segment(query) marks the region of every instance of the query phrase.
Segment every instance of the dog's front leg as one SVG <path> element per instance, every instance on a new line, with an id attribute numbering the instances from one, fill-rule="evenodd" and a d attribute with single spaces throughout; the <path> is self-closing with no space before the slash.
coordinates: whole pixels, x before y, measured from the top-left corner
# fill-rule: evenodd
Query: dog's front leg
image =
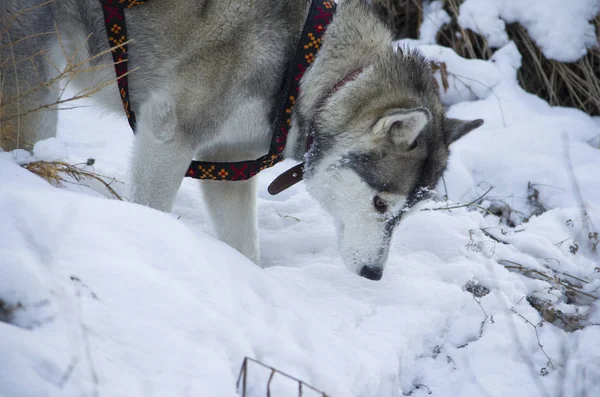
<path id="1" fill-rule="evenodd" d="M 191 134 L 180 127 L 174 114 L 173 104 L 165 100 L 150 100 L 142 108 L 138 118 L 138 132 L 134 144 L 134 151 L 132 165 L 132 197 L 134 202 L 167 212 L 171 210 L 176 194 L 187 169 L 193 157 L 197 142 Z"/>
<path id="2" fill-rule="evenodd" d="M 225 182 L 219 181 L 202 181 L 201 185 L 208 210 L 218 238 L 234 248 L 260 266 L 261 264 L 258 234 L 257 217 L 256 177 L 246 181 Z"/>

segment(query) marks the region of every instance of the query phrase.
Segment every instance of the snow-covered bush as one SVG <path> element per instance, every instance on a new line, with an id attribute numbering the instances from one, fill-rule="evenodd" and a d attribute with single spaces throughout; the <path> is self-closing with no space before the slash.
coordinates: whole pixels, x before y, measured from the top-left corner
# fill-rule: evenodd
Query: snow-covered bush
<path id="1" fill-rule="evenodd" d="M 494 51 L 511 41 L 516 44 L 524 60 L 518 74 L 519 84 L 528 91 L 543 98 L 553 105 L 575 107 L 593 115 L 600 115 L 600 49 L 599 45 L 600 25 L 600 0 L 577 0 L 573 1 L 553 0 L 374 0 L 382 16 L 387 22 L 395 26 L 398 38 L 419 39 L 430 44 L 435 43 L 450 47 L 458 54 L 466 58 L 489 59 Z"/>

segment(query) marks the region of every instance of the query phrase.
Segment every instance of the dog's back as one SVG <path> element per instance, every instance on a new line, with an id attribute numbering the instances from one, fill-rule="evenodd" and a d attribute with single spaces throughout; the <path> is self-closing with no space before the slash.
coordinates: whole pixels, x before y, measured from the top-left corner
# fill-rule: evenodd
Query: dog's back
<path id="1" fill-rule="evenodd" d="M 132 107 L 139 109 L 148 98 L 176 85 L 175 78 L 197 88 L 196 94 L 180 100 L 195 104 L 198 110 L 207 102 L 212 102 L 211 110 L 225 109 L 235 95 L 270 97 L 279 88 L 284 70 L 300 30 L 308 3 L 301 1 L 264 0 L 260 1 L 202 1 L 148 0 L 144 5 L 126 10 L 129 46 L 129 70 L 136 70 L 129 76 Z M 2 74 L 2 106 L 5 131 L 10 126 L 12 132 L 3 134 L 5 149 L 26 148 L 37 140 L 55 135 L 56 112 L 29 112 L 34 109 L 56 102 L 59 89 L 58 84 L 51 86 L 46 84 L 63 71 L 66 60 L 78 66 L 68 78 L 69 84 L 94 92 L 95 99 L 114 112 L 123 112 L 115 87 L 110 82 L 115 79 L 101 4 L 98 0 L 58 0 L 41 6 L 38 0 L 5 0 L 0 3 Z M 227 115 L 206 115 L 201 119 L 222 118 Z M 7 141 L 9 135 L 15 139 Z"/>

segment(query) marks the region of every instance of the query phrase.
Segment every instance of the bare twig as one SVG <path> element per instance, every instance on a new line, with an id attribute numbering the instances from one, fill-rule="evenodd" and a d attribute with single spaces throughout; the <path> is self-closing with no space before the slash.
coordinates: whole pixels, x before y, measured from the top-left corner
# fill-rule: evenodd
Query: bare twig
<path id="1" fill-rule="evenodd" d="M 62 377 L 57 385 L 61 390 L 62 390 L 69 380 L 72 374 L 78 363 L 79 362 L 77 357 L 73 357 L 70 363 Z"/>
<path id="2" fill-rule="evenodd" d="M 541 343 L 539 336 L 538 330 L 538 326 L 534 324 L 525 317 L 519 313 L 517 311 L 513 306 L 510 310 L 514 313 L 524 320 L 524 321 L 534 329 L 538 346 L 547 359 L 548 360 L 548 364 L 552 369 L 556 369 L 554 364 L 556 363 L 556 365 L 562 367 L 562 365 L 549 357 L 549 356 L 544 349 L 544 347 Z"/>
<path id="3" fill-rule="evenodd" d="M 294 381 L 298 383 L 298 396 L 302 396 L 303 387 L 310 389 L 324 397 L 329 397 L 326 393 L 321 391 L 316 388 L 297 378 L 259 361 L 249 357 L 245 357 L 242 364 L 236 385 L 239 391 L 240 387 L 240 381 L 242 381 L 242 397 L 246 397 L 247 387 L 247 383 L 248 363 L 253 362 L 271 371 L 267 385 L 267 396 L 270 396 L 270 385 L 276 373 L 277 374 Z"/>
<path id="4" fill-rule="evenodd" d="M 417 389 L 422 387 L 426 389 L 427 394 L 431 395 L 433 393 L 429 387 L 423 384 L 416 384 L 414 385 Z"/>
<path id="5" fill-rule="evenodd" d="M 480 196 L 474 200 L 468 203 L 452 205 L 444 206 L 445 207 L 427 208 L 421 209 L 421 211 L 436 211 L 447 210 L 449 211 L 455 209 L 467 207 L 475 207 L 480 209 L 484 211 L 490 215 L 495 215 L 484 207 L 475 203 L 479 201 L 485 197 L 494 187 L 490 187 L 487 191 Z"/>
<path id="6" fill-rule="evenodd" d="M 480 228 L 483 234 L 495 241 L 502 244 L 508 245 L 509 243 L 495 236 L 486 230 L 488 228 Z"/>
<path id="7" fill-rule="evenodd" d="M 573 192 L 578 203 L 579 208 L 581 212 L 582 222 L 583 227 L 580 233 L 584 228 L 588 230 L 588 235 L 592 241 L 592 251 L 595 251 L 599 241 L 597 237 L 598 233 L 595 229 L 592 220 L 588 215 L 588 211 L 578 182 L 574 170 L 570 153 L 570 143 L 566 133 L 563 133 L 565 163 L 567 164 L 567 171 L 569 175 L 569 178 Z M 592 239 L 595 233 L 596 238 Z"/>
<path id="8" fill-rule="evenodd" d="M 78 317 L 80 325 L 82 340 L 90 374 L 91 379 L 94 386 L 93 391 L 93 397 L 99 397 L 99 380 L 98 376 L 93 359 L 91 351 L 91 347 L 88 332 L 88 328 L 84 323 L 82 318 L 83 312 L 83 306 L 81 300 L 81 290 L 79 284 L 75 284 L 76 286 L 76 293 L 79 315 Z"/>
<path id="9" fill-rule="evenodd" d="M 494 323 L 493 316 L 491 317 L 489 316 L 483 307 L 481 303 L 481 297 L 477 297 L 476 295 L 472 293 L 473 295 L 473 300 L 477 303 L 481 310 L 484 315 L 484 319 L 481 321 L 480 326 L 479 333 L 477 337 L 457 347 L 459 349 L 463 348 L 467 346 L 471 343 L 475 341 L 480 339 L 482 337 L 485 325 L 488 321 L 488 320 L 492 323 Z"/>
<path id="10" fill-rule="evenodd" d="M 16 98 L 17 106 L 17 113 L 19 114 L 21 111 L 21 105 L 20 86 L 18 77 L 18 73 L 17 62 L 14 51 L 14 46 L 10 45 L 11 56 L 13 61 L 13 65 L 15 77 L 15 82 L 16 80 L 15 86 L 17 94 L 17 100 Z M 20 116 L 15 123 L 17 123 L 16 142 L 16 148 L 19 148 L 20 138 Z M 10 35 L 8 31 L 5 31 L 8 42 L 11 43 Z"/>

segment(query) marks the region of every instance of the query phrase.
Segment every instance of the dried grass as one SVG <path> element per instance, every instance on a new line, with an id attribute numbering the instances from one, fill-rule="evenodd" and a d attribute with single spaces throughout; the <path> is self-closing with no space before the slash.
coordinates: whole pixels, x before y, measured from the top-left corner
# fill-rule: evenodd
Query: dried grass
<path id="1" fill-rule="evenodd" d="M 530 92 L 545 99 L 552 105 L 575 107 L 593 115 L 600 115 L 600 49 L 595 49 L 588 52 L 586 56 L 574 63 L 565 63 L 547 59 L 531 39 L 523 27 L 517 24 L 511 24 L 507 29 L 509 36 L 516 44 L 523 58 L 522 65 L 519 71 L 518 75 L 521 86 Z M 600 15 L 594 20 L 600 40 Z"/>
<path id="2" fill-rule="evenodd" d="M 72 165 L 64 162 L 53 161 L 55 162 L 38 161 L 26 164 L 22 167 L 48 181 L 52 185 L 56 187 L 64 187 L 66 183 L 72 182 L 79 183 L 86 180 L 93 180 L 98 182 L 109 192 L 112 197 L 122 201 L 124 199 L 110 186 L 117 180 L 83 168 L 94 163 L 91 159 L 88 163 Z M 71 180 L 65 178 L 65 176 L 70 178 Z"/>
<path id="3" fill-rule="evenodd" d="M 80 99 L 88 98 L 116 82 L 116 77 L 79 90 L 72 94 L 67 94 L 67 89 L 71 86 L 74 79 L 81 74 L 93 73 L 106 68 L 114 68 L 114 64 L 103 64 L 93 65 L 95 61 L 109 53 L 114 47 L 82 60 L 80 55 L 87 45 L 88 38 L 71 54 L 67 51 L 56 25 L 52 31 L 37 33 L 15 41 L 11 41 L 8 29 L 16 19 L 34 10 L 48 5 L 56 0 L 45 1 L 34 7 L 21 10 L 17 13 L 0 20 L 0 38 L 5 37 L 5 46 L 0 45 L 0 50 L 7 49 L 10 56 L 5 59 L 0 59 L 0 147 L 6 150 L 18 148 L 30 149 L 34 142 L 25 142 L 21 136 L 20 122 L 23 117 L 32 113 L 47 111 L 55 111 L 77 107 L 74 102 Z M 43 59 L 53 70 L 54 77 L 45 80 L 38 77 L 39 84 L 30 86 L 24 90 L 19 84 L 17 76 L 16 94 L 10 97 L 3 95 L 3 83 L 9 69 L 18 76 L 19 66 L 25 63 L 31 63 L 35 69 L 34 59 Z M 17 58 L 12 50 L 15 45 L 24 43 L 41 36 L 55 36 L 61 50 L 65 66 L 56 65 L 43 48 L 29 57 Z M 25 108 L 21 105 L 27 102 L 28 98 L 40 91 L 49 89 L 58 90 L 59 94 L 57 99 L 49 103 L 42 103 L 30 108 Z M 8 113 L 9 104 L 13 109 L 15 102 L 17 111 Z M 128 73 L 135 71 L 131 69 Z"/>
<path id="4" fill-rule="evenodd" d="M 561 298 L 555 303 L 535 295 L 535 293 L 527 296 L 527 300 L 532 307 L 536 309 L 544 320 L 557 326 L 569 332 L 573 332 L 592 324 L 589 320 L 589 317 L 592 312 L 589 307 L 598 301 L 599 297 L 593 294 L 583 291 L 584 286 L 589 284 L 593 281 L 574 276 L 570 274 L 554 270 L 549 267 L 544 271 L 528 268 L 521 264 L 510 260 L 499 260 L 498 262 L 508 270 L 522 275 L 529 278 L 544 281 L 550 284 L 550 289 L 556 291 Z M 557 303 L 567 303 L 581 310 L 577 313 L 566 313 L 557 308 Z"/>
<path id="5" fill-rule="evenodd" d="M 574 63 L 566 63 L 547 59 L 521 25 L 513 24 L 507 26 L 508 37 L 515 42 L 523 57 L 522 66 L 518 72 L 519 83 L 525 90 L 546 100 L 552 105 L 578 108 L 591 115 L 600 115 L 600 49 L 590 50 L 586 56 Z M 461 56 L 471 59 L 489 59 L 493 52 L 483 37 L 469 30 L 461 28 L 457 22 L 460 6 L 464 0 L 444 0 L 444 7 L 453 20 L 441 28 L 437 37 L 438 44 L 452 48 Z M 420 24 L 423 20 L 423 0 L 374 0 L 374 4 L 383 20 L 392 26 L 397 38 L 418 38 Z M 600 15 L 594 21 L 600 41 Z"/>
<path id="6" fill-rule="evenodd" d="M 397 38 L 417 38 L 419 28 L 422 22 L 423 15 L 422 0 L 374 0 L 373 5 L 380 16 L 392 29 L 394 34 Z"/>

